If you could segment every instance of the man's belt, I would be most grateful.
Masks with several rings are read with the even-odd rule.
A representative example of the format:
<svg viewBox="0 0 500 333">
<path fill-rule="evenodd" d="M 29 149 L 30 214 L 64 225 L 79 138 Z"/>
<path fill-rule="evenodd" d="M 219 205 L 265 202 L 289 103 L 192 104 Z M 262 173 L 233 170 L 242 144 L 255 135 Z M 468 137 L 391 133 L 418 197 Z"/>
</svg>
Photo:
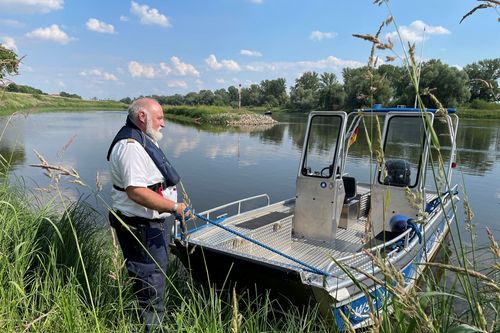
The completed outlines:
<svg viewBox="0 0 500 333">
<path fill-rule="evenodd" d="M 165 222 L 165 218 L 151 219 L 135 216 L 130 216 L 124 215 L 121 211 L 117 210 L 116 212 L 115 210 L 116 215 L 126 224 L 133 227 L 139 225 L 151 225 L 151 223 L 153 223 L 158 224 L 156 223 L 162 224 Z M 109 213 L 109 218 L 111 226 L 115 228 L 121 225 L 121 224 L 111 210 Z"/>
<path fill-rule="evenodd" d="M 167 188 L 167 186 L 166 182 L 162 182 L 151 185 L 150 185 L 146 187 L 157 193 L 159 193 L 163 190 Z M 114 184 L 113 183 L 113 188 L 118 191 L 125 192 L 126 190 Z"/>
</svg>

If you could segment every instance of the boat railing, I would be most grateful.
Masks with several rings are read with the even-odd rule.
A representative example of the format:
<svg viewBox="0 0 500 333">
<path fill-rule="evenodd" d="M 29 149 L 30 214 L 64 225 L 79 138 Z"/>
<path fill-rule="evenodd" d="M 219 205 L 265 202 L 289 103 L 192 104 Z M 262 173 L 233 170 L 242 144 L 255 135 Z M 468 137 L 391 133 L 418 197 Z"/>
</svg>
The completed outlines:
<svg viewBox="0 0 500 333">
<path fill-rule="evenodd" d="M 233 206 L 237 206 L 237 213 L 231 216 L 237 216 L 242 214 L 242 205 L 253 200 L 263 199 L 262 198 L 266 199 L 266 204 L 256 208 L 266 207 L 270 205 L 270 198 L 268 194 L 262 194 L 238 200 L 213 208 L 202 212 L 197 214 L 202 216 L 208 219 L 212 219 L 211 214 L 215 212 L 219 212 L 223 209 L 228 208 Z M 180 235 L 179 231 L 180 223 L 178 222 L 174 224 L 173 231 L 173 235 Z M 189 232 L 193 232 L 197 230 L 201 229 L 207 226 L 208 222 L 193 229 L 189 230 Z M 222 214 L 215 217 L 216 220 L 223 217 L 227 217 L 227 212 Z"/>
<path fill-rule="evenodd" d="M 356 259 L 363 256 L 366 256 L 366 252 L 373 253 L 384 248 L 389 247 L 404 238 L 404 247 L 406 248 L 410 241 L 410 234 L 412 230 L 410 228 L 398 236 L 394 238 L 389 241 L 370 248 L 365 251 L 352 254 L 340 258 L 335 261 L 330 262 L 324 271 L 330 272 L 331 269 L 339 263 L 341 263 Z"/>
<path fill-rule="evenodd" d="M 262 198 L 266 198 L 267 203 L 261 207 L 269 206 L 270 204 L 270 198 L 268 194 L 262 194 L 256 196 L 250 197 L 225 204 L 205 211 L 198 214 L 210 219 L 211 218 L 210 214 L 232 206 L 236 206 L 237 204 L 237 212 L 235 216 L 239 215 L 242 213 L 241 208 L 243 203 L 246 203 L 253 200 L 257 200 Z M 220 216 L 215 217 L 219 219 Z"/>
</svg>

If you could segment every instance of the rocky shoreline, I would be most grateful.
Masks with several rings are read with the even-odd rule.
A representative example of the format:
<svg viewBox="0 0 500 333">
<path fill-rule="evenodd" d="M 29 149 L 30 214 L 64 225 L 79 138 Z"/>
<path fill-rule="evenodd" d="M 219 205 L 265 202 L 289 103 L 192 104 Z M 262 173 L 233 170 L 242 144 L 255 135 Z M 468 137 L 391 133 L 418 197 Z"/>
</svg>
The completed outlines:
<svg viewBox="0 0 500 333">
<path fill-rule="evenodd" d="M 275 120 L 272 117 L 265 115 L 253 113 L 244 113 L 240 114 L 234 113 L 224 113 L 218 115 L 213 119 L 213 123 L 221 123 L 225 124 L 229 126 L 252 126 L 273 125 L 279 122 Z"/>
</svg>

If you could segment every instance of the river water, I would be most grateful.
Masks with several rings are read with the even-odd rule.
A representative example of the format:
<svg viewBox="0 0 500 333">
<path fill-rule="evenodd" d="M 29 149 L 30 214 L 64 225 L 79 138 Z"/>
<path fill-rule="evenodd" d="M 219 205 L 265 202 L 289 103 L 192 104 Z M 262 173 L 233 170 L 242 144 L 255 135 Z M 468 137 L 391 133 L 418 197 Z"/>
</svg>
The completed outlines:
<svg viewBox="0 0 500 333">
<path fill-rule="evenodd" d="M 199 127 L 167 121 L 161 146 L 182 177 L 184 186 L 194 208 L 201 211 L 235 200 L 264 193 L 270 194 L 272 203 L 295 196 L 295 179 L 303 143 L 306 117 L 302 115 L 279 115 L 280 123 L 270 128 L 232 129 L 217 127 Z M 70 199 L 83 197 L 99 210 L 104 211 L 104 202 L 110 203 L 109 195 L 111 187 L 106 155 L 110 142 L 127 117 L 125 111 L 60 112 L 0 117 L 0 153 L 11 162 L 10 175 L 12 182 L 23 182 L 37 198 L 48 198 L 57 192 L 51 185 L 54 181 L 47 177 L 42 169 L 30 166 L 40 162 L 35 150 L 50 164 L 76 170 L 87 187 L 70 182 L 73 178 L 63 176 L 58 183 L 58 188 Z M 487 244 L 485 228 L 489 228 L 498 240 L 500 235 L 500 120 L 473 120 L 465 119 L 460 121 L 458 136 L 458 164 L 453 177 L 455 183 L 460 183 L 460 196 L 464 197 L 466 191 L 475 216 L 474 220 L 479 244 Z M 351 161 L 355 169 L 361 170 L 366 164 L 361 153 Z M 102 187 L 99 200 L 95 195 L 97 173 Z M 464 229 L 463 222 L 458 228 Z"/>
</svg>

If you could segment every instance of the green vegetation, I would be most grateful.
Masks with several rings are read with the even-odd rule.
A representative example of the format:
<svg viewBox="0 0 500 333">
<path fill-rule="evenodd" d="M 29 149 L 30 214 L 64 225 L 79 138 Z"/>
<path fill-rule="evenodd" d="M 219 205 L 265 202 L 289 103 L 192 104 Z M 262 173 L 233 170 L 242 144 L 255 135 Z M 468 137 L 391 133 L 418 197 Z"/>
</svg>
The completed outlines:
<svg viewBox="0 0 500 333">
<path fill-rule="evenodd" d="M 17 111 L 26 111 L 34 109 L 39 110 L 44 108 L 49 110 L 69 108 L 81 110 L 82 109 L 124 109 L 128 106 L 120 102 L 110 101 L 91 101 L 58 96 L 53 96 L 38 94 L 12 93 L 12 92 L 0 91 L 0 115 L 10 114 Z"/>
</svg>

